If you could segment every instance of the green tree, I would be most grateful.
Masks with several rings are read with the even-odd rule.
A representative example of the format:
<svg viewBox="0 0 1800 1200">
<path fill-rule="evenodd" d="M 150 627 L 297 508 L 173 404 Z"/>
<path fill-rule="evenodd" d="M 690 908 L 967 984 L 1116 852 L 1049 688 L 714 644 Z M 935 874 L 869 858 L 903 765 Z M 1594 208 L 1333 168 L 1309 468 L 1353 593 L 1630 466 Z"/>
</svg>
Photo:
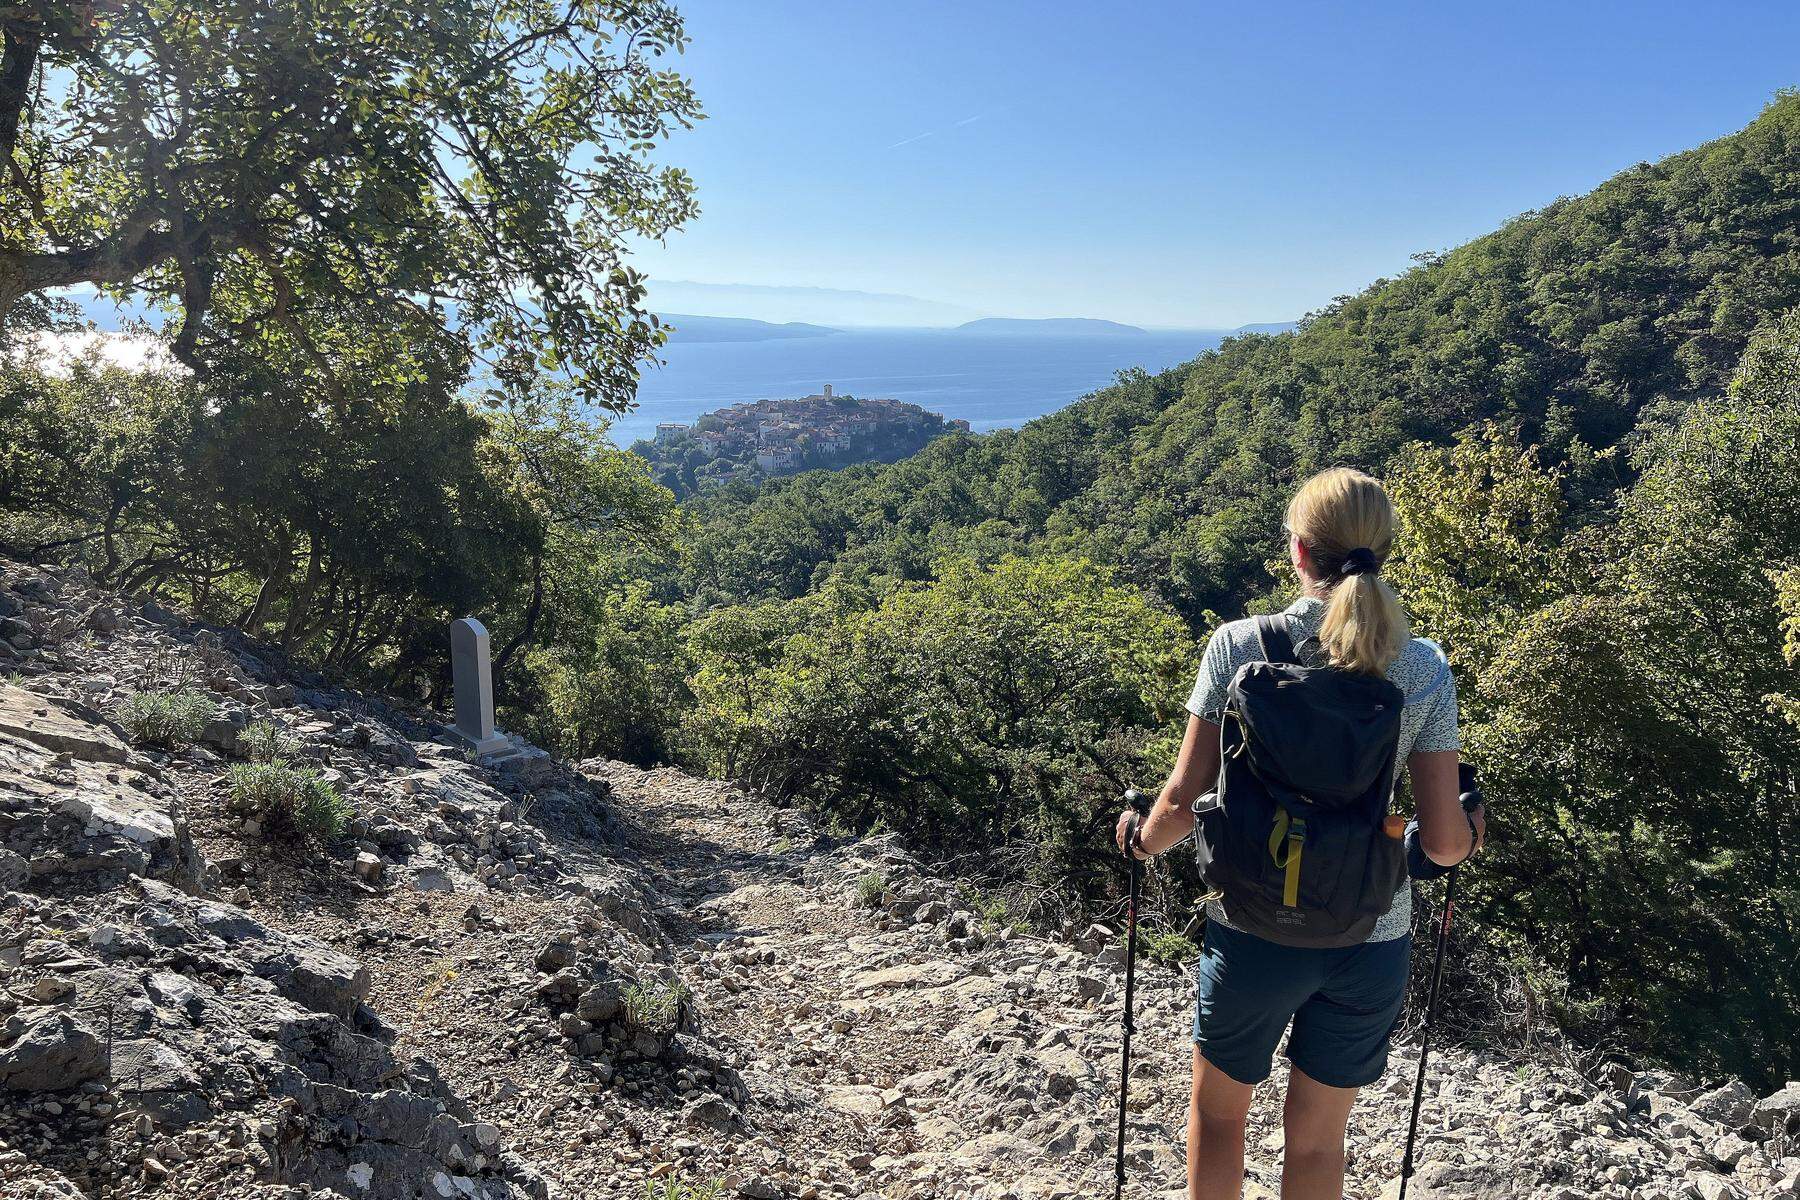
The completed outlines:
<svg viewBox="0 0 1800 1200">
<path fill-rule="evenodd" d="M 596 611 L 595 588 L 610 595 L 617 592 L 614 561 L 619 555 L 660 552 L 674 540 L 678 526 L 672 493 L 652 481 L 648 466 L 639 456 L 615 449 L 607 439 L 605 425 L 584 416 L 564 389 L 542 384 L 538 392 L 493 418 L 492 438 L 511 479 L 511 491 L 527 508 L 531 527 L 526 536 L 528 593 L 511 606 L 518 614 L 495 658 L 495 671 L 503 675 L 516 653 L 537 643 L 558 640 L 587 644 L 586 631 L 576 631 Z"/>
<path fill-rule="evenodd" d="M 1101 831 L 1123 781 L 1149 777 L 1148 751 L 1178 715 L 1195 649 L 1177 620 L 1087 561 L 1010 559 L 987 569 L 956 560 L 942 565 L 934 583 L 896 588 L 874 609 L 842 611 L 790 633 L 792 622 L 729 619 L 739 645 L 730 668 L 709 655 L 690 684 L 700 705 L 692 737 L 738 775 L 778 795 L 806 800 L 853 826 L 886 825 L 938 849 L 957 852 L 978 844 L 1011 876 L 1076 891 L 1098 879 L 1105 861 Z M 716 627 L 699 644 L 717 645 Z"/>
<path fill-rule="evenodd" d="M 116 581 L 134 563 L 195 549 L 166 515 L 184 511 L 189 493 L 181 468 L 184 448 L 206 416 L 203 399 L 187 379 L 170 372 L 135 373 L 107 365 L 90 355 L 72 360 L 65 372 L 54 373 L 0 357 L 0 423 L 9 433 L 0 446 L 0 548 L 30 560 L 51 554 L 87 554 L 102 582 Z"/>
<path fill-rule="evenodd" d="M 647 766 L 673 761 L 682 750 L 678 740 L 682 719 L 692 701 L 686 681 L 692 663 L 687 652 L 689 614 L 684 607 L 661 604 L 649 595 L 648 585 L 636 580 L 593 595 L 589 619 L 522 657 L 526 680 L 513 701 L 510 727 L 530 731 L 536 741 L 572 759 L 599 754 Z"/>
<path fill-rule="evenodd" d="M 1538 448 L 1521 446 L 1515 428 L 1489 424 L 1464 430 L 1447 448 L 1415 442 L 1396 456 L 1385 478 L 1401 519 L 1398 553 L 1385 572 L 1406 600 L 1408 611 L 1418 628 L 1444 644 L 1455 666 L 1476 669 L 1491 659 L 1518 620 L 1571 591 L 1577 570 L 1564 543 L 1566 508 L 1563 492 L 1564 470 L 1540 466 Z"/>
<path fill-rule="evenodd" d="M 642 313 L 642 281 L 621 260 L 627 237 L 660 236 L 695 212 L 690 180 L 652 158 L 659 141 L 700 114 L 686 80 L 658 62 L 686 45 L 681 19 L 665 0 L 437 0 L 421 5 L 164 0 L 102 6 L 74 0 L 29 0 L 0 9 L 0 326 L 32 296 L 83 283 L 178 308 L 172 346 L 183 362 L 205 369 L 221 354 L 271 339 L 307 356 L 313 370 L 347 385 L 336 349 L 344 338 L 383 337 L 430 360 L 481 360 L 500 386 L 522 391 L 546 368 L 566 374 L 585 402 L 622 409 L 632 396 L 636 364 L 661 340 L 654 318 Z M 410 353 L 377 363 L 391 381 L 416 373 Z"/>
<path fill-rule="evenodd" d="M 1492 794 L 1493 855 L 1469 883 L 1483 925 L 1545 964 L 1560 1014 L 1706 1071 L 1733 1070 L 1767 1083 L 1786 1077 L 1800 1057 L 1790 1015 L 1796 1002 L 1797 890 L 1789 847 L 1800 832 L 1792 797 L 1800 755 L 1780 700 L 1800 690 L 1800 672 L 1784 651 L 1784 620 L 1792 617 L 1781 587 L 1800 559 L 1800 488 L 1789 465 L 1800 455 L 1800 316 L 1790 316 L 1754 342 L 1728 396 L 1704 401 L 1638 455 L 1642 477 L 1620 497 L 1616 519 L 1560 530 L 1557 478 L 1496 430 L 1469 435 L 1450 450 L 1413 449 L 1399 475 L 1406 548 L 1394 571 L 1425 630 L 1445 636 L 1462 667 L 1466 746 Z"/>
</svg>

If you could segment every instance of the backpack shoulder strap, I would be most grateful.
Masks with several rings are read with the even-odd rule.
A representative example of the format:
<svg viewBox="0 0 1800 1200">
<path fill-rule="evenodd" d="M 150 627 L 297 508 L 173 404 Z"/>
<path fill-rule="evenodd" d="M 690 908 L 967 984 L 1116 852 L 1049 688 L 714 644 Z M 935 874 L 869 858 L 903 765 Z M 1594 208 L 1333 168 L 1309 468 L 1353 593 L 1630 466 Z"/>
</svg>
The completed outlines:
<svg viewBox="0 0 1800 1200">
<path fill-rule="evenodd" d="M 1296 653 L 1294 642 L 1288 630 L 1284 613 L 1272 615 L 1259 615 L 1254 618 L 1257 635 L 1265 660 L 1271 663 L 1282 663 L 1294 665 L 1302 665 Z"/>
</svg>

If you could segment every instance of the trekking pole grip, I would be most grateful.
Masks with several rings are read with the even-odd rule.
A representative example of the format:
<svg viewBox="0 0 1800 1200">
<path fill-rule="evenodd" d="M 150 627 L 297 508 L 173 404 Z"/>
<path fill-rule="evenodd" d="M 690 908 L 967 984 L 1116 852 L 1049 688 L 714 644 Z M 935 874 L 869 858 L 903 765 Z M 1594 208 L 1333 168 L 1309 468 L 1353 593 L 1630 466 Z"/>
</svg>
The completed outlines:
<svg viewBox="0 0 1800 1200">
<path fill-rule="evenodd" d="M 1132 865 L 1134 872 L 1139 862 L 1134 850 L 1139 845 L 1142 826 L 1148 815 L 1151 804 L 1151 798 L 1134 787 L 1127 787 L 1124 797 L 1126 803 L 1135 815 L 1125 847 L 1125 856 Z"/>
</svg>

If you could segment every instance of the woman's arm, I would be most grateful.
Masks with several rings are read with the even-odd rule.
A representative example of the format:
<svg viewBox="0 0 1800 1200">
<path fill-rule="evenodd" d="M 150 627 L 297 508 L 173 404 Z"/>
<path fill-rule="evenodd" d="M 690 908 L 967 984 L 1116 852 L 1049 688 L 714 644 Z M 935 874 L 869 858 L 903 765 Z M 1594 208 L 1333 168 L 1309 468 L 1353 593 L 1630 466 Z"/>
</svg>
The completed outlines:
<svg viewBox="0 0 1800 1200">
<path fill-rule="evenodd" d="M 1441 866 L 1455 866 L 1479 850 L 1485 837 L 1485 814 L 1480 806 L 1465 817 L 1459 798 L 1459 753 L 1454 750 L 1412 753 L 1406 760 L 1419 823 L 1420 843 L 1427 857 Z M 1471 820 L 1474 826 L 1473 845 L 1471 841 Z"/>
<path fill-rule="evenodd" d="M 1180 842 L 1193 828 L 1192 802 L 1216 783 L 1219 765 L 1220 726 L 1191 715 L 1174 770 L 1142 826 L 1139 841 L 1139 858 L 1153 857 Z M 1116 843 L 1124 852 L 1132 823 L 1138 820 L 1137 814 L 1128 808 L 1120 816 L 1115 833 Z"/>
</svg>

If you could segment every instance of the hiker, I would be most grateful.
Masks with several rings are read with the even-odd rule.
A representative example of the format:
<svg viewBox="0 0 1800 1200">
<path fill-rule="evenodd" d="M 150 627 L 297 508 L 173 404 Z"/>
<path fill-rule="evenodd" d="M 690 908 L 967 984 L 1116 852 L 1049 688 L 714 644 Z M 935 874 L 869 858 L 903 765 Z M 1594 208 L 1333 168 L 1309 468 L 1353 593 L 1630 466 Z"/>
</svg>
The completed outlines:
<svg viewBox="0 0 1800 1200">
<path fill-rule="evenodd" d="M 1359 1089 L 1382 1076 L 1409 979 L 1412 893 L 1392 817 L 1382 821 L 1394 777 L 1403 765 L 1415 800 L 1418 845 L 1431 862 L 1448 868 L 1480 850 L 1486 825 L 1480 806 L 1467 813 L 1459 802 L 1459 740 L 1455 688 L 1443 655 L 1431 641 L 1410 639 L 1404 611 L 1380 572 L 1392 546 L 1397 515 L 1383 486 L 1365 473 L 1339 468 L 1315 475 L 1300 488 L 1287 509 L 1288 552 L 1303 592 L 1279 617 L 1233 621 L 1211 636 L 1188 707 L 1191 716 L 1174 771 L 1145 819 L 1129 809 L 1118 818 L 1119 849 L 1146 860 L 1174 846 L 1196 827 L 1195 802 L 1201 803 L 1199 847 L 1209 887 L 1194 1030 L 1193 1085 L 1187 1136 L 1190 1200 L 1236 1200 L 1243 1182 L 1245 1126 L 1255 1084 L 1267 1078 L 1278 1041 L 1291 1022 L 1281 1193 L 1285 1200 L 1337 1200 L 1342 1195 L 1346 1122 Z M 1368 828 L 1338 829 L 1336 813 L 1310 809 L 1303 790 L 1251 832 L 1233 830 L 1224 815 L 1266 798 L 1257 791 L 1277 770 L 1238 775 L 1249 757 L 1246 709 L 1257 703 L 1286 704 L 1291 714 L 1300 692 L 1276 690 L 1295 676 L 1261 664 L 1283 659 L 1301 667 L 1332 668 L 1303 674 L 1328 691 L 1341 721 L 1308 762 L 1283 764 L 1329 792 L 1334 755 L 1356 747 L 1344 730 L 1365 727 L 1382 735 L 1369 788 Z M 1233 861 L 1265 871 L 1265 898 L 1234 884 Z M 1220 781 L 1222 733 L 1232 762 Z M 1331 863 L 1332 847 L 1363 846 Z M 1233 833 L 1251 845 L 1232 859 Z M 1348 885 L 1348 904 L 1331 896 Z"/>
</svg>

